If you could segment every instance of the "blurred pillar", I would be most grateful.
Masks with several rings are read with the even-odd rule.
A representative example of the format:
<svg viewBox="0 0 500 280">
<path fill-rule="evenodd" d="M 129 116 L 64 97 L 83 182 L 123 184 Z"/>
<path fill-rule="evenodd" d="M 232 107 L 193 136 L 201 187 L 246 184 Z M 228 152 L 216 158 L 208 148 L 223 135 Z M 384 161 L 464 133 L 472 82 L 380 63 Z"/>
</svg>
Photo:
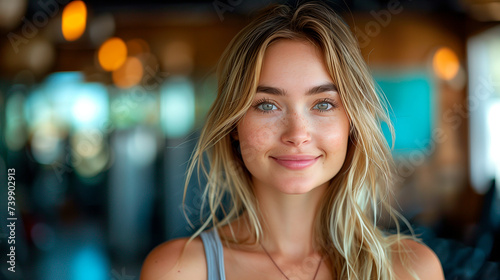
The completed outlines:
<svg viewBox="0 0 500 280">
<path fill-rule="evenodd" d="M 109 195 L 109 243 L 116 254 L 117 258 L 125 262 L 137 260 L 143 253 L 149 249 L 149 239 L 151 235 L 151 225 L 153 208 L 154 188 L 154 170 L 153 165 L 156 154 L 156 137 L 153 130 L 142 127 L 138 127 L 125 131 L 117 131 L 112 138 L 112 145 L 114 152 L 114 163 L 110 169 Z"/>
</svg>

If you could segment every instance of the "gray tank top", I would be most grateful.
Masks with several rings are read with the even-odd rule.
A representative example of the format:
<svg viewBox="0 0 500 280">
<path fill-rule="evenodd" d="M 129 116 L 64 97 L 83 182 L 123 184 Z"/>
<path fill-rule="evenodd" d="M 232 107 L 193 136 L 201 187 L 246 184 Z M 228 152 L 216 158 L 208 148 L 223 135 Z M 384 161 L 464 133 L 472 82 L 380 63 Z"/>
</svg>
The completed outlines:
<svg viewBox="0 0 500 280">
<path fill-rule="evenodd" d="M 208 276 L 207 280 L 225 280 L 224 260 L 222 244 L 220 238 L 216 229 L 211 230 L 202 232 L 200 235 L 204 246 L 207 263 Z"/>
</svg>

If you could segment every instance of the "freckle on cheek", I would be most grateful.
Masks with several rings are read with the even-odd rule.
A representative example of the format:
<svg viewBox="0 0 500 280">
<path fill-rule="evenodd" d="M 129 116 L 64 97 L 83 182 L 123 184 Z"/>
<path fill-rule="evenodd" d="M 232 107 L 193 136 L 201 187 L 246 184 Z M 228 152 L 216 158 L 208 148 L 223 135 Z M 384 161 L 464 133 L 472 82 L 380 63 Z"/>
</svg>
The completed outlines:
<svg viewBox="0 0 500 280">
<path fill-rule="evenodd" d="M 262 152 L 266 152 L 264 151 L 269 144 L 270 138 L 272 138 L 275 133 L 271 132 L 268 128 L 264 127 L 260 127 L 262 128 L 250 130 L 254 133 L 248 134 L 245 141 L 241 144 L 242 154 L 247 162 L 252 161 L 256 159 L 257 153 Z"/>
</svg>

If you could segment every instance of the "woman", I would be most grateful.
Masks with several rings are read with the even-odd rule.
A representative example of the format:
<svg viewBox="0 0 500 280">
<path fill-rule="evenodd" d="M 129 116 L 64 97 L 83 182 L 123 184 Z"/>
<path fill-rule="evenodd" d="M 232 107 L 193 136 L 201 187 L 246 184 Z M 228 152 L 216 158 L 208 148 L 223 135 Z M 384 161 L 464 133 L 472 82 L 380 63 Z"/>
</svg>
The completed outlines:
<svg viewBox="0 0 500 280">
<path fill-rule="evenodd" d="M 400 217 L 390 208 L 387 196 L 391 181 L 392 159 L 380 128 L 380 120 L 390 123 L 355 39 L 340 17 L 320 3 L 306 3 L 295 7 L 276 5 L 266 9 L 234 38 L 222 56 L 218 69 L 219 91 L 199 140 L 188 175 L 201 170 L 208 179 L 204 198 L 210 209 L 209 217 L 199 231 L 189 239 L 179 239 L 161 244 L 149 254 L 142 268 L 141 279 L 354 279 L 444 279 L 438 258 L 432 251 L 409 236 L 385 233 L 376 225 L 382 210 L 387 209 L 393 218 Z M 230 196 L 232 203 L 230 209 L 223 209 L 221 202 L 224 196 Z M 209 159 L 209 167 L 204 165 L 205 157 Z"/>
</svg>

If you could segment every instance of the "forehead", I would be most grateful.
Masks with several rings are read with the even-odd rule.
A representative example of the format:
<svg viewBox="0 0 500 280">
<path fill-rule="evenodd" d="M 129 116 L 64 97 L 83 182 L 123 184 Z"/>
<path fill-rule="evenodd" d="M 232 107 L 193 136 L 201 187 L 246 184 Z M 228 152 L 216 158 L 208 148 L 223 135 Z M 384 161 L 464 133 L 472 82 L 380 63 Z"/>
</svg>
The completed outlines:
<svg viewBox="0 0 500 280">
<path fill-rule="evenodd" d="M 302 85 L 310 87 L 313 83 L 320 83 L 333 82 L 327 70 L 322 53 L 316 46 L 306 40 L 279 39 L 271 44 L 266 50 L 262 63 L 262 67 L 260 75 L 259 84 L 265 84 L 271 86 L 298 86 Z"/>
</svg>

